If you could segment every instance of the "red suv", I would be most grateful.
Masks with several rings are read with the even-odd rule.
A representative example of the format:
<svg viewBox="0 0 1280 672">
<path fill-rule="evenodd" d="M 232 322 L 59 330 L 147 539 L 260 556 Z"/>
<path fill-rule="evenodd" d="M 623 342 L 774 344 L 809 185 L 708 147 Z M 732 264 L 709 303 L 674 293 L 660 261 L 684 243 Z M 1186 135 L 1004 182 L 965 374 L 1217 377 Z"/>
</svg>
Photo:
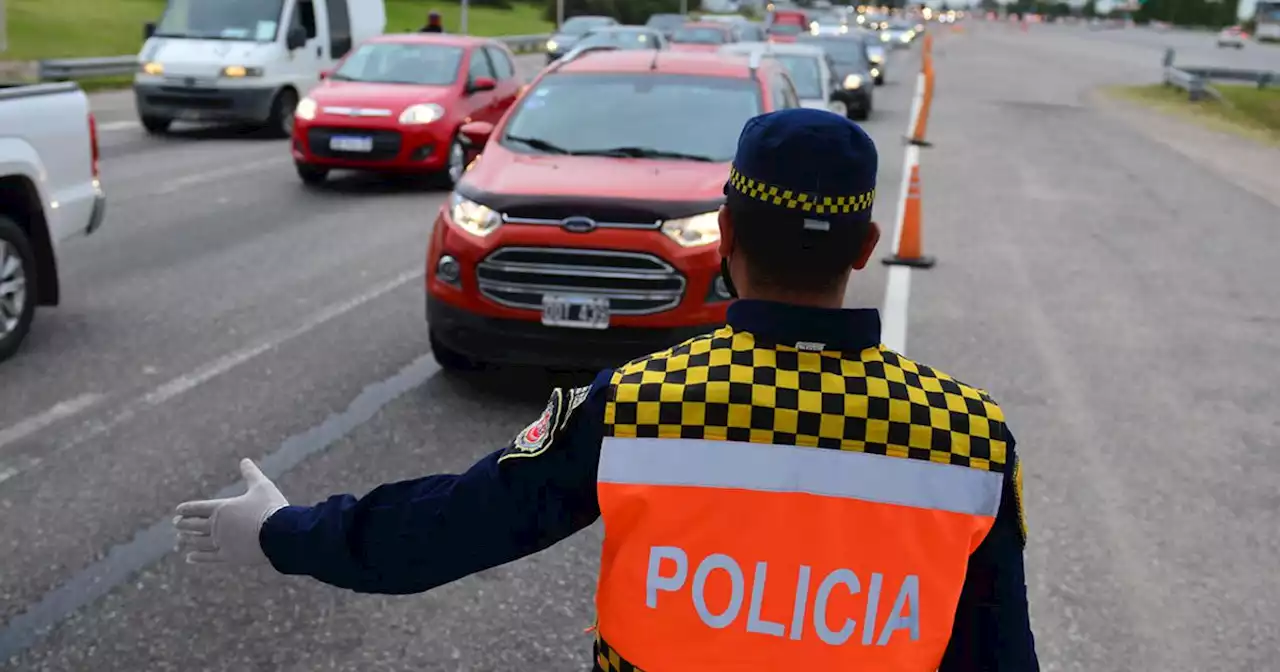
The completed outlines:
<svg viewBox="0 0 1280 672">
<path fill-rule="evenodd" d="M 517 98 L 522 82 L 517 78 L 512 53 L 501 42 L 480 38 L 439 34 L 384 35 L 367 41 L 345 57 L 317 88 L 299 103 L 295 116 L 292 153 L 299 177 L 308 184 L 323 182 L 331 168 L 407 173 L 438 173 L 452 185 L 465 168 L 464 148 L 456 130 L 467 121 L 497 122 Z"/>
<path fill-rule="evenodd" d="M 555 368 L 604 368 L 670 346 L 722 324 L 730 298 L 720 277 L 718 211 L 740 129 L 752 115 L 800 104 L 785 70 L 771 60 L 755 61 L 721 55 L 664 51 L 593 51 L 546 69 L 529 87 L 498 125 L 476 122 L 461 130 L 483 153 L 469 167 L 437 217 L 426 260 L 426 300 L 431 342 L 436 358 L 445 368 L 468 368 L 483 362 L 532 364 Z"/>
</svg>

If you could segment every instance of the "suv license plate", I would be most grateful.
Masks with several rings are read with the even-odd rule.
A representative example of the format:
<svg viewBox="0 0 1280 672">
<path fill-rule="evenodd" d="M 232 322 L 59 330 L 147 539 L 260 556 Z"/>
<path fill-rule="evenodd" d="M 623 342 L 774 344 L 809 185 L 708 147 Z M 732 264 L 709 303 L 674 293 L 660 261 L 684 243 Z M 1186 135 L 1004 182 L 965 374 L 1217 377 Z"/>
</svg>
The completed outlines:
<svg viewBox="0 0 1280 672">
<path fill-rule="evenodd" d="M 595 297 L 547 294 L 543 296 L 542 324 L 548 326 L 603 330 L 609 328 L 609 299 L 602 297 Z"/>
<path fill-rule="evenodd" d="M 373 139 L 369 137 L 334 136 L 330 140 L 330 149 L 337 151 L 354 152 L 370 152 L 373 148 Z"/>
</svg>

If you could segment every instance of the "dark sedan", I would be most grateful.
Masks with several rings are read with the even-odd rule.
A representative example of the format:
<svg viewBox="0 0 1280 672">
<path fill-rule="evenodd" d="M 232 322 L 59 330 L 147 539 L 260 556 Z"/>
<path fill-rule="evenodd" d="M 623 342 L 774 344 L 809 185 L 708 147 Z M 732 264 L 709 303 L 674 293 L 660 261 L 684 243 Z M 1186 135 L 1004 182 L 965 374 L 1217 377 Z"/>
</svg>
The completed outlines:
<svg viewBox="0 0 1280 672">
<path fill-rule="evenodd" d="M 821 47 L 826 53 L 837 82 L 832 94 L 832 100 L 844 103 L 849 119 L 864 120 L 870 116 L 873 108 L 874 77 L 871 71 L 871 66 L 866 57 L 865 46 L 859 37 L 851 35 L 800 35 L 796 42 Z"/>
</svg>

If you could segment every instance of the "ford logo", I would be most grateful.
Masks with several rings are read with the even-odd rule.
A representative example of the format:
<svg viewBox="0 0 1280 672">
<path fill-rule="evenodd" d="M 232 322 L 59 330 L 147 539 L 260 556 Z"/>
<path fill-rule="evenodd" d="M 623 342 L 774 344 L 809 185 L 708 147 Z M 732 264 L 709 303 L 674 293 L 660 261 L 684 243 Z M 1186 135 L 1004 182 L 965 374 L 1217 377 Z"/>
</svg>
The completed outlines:
<svg viewBox="0 0 1280 672">
<path fill-rule="evenodd" d="M 585 233 L 593 231 L 597 228 L 597 223 L 593 220 L 587 217 L 576 216 L 563 219 L 560 224 L 565 231 L 576 233 Z"/>
</svg>

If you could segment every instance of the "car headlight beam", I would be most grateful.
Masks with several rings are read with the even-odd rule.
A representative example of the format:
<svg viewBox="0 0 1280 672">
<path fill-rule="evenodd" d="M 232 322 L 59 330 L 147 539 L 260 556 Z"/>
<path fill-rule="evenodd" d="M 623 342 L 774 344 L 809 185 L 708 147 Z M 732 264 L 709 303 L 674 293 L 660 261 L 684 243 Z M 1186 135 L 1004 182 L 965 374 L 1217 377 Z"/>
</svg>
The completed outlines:
<svg viewBox="0 0 1280 672">
<path fill-rule="evenodd" d="M 263 74 L 263 69 L 259 67 L 249 67 L 237 65 L 223 67 L 220 73 L 221 77 L 236 79 L 250 77 L 261 77 Z"/>
<path fill-rule="evenodd" d="M 555 52 L 559 46 L 556 41 L 552 40 L 548 40 L 545 45 L 547 52 Z"/>
<path fill-rule="evenodd" d="M 420 104 L 410 106 L 404 110 L 399 119 L 400 124 L 413 125 L 429 124 L 440 119 L 444 116 L 444 109 L 440 105 L 432 103 Z"/>
<path fill-rule="evenodd" d="M 147 62 L 140 65 L 140 71 L 145 74 L 155 76 L 163 75 L 165 70 L 163 64 L 156 62 Z"/>
<path fill-rule="evenodd" d="M 863 79 L 861 75 L 857 74 L 850 74 L 843 80 L 843 85 L 845 89 L 858 89 L 862 87 L 863 83 Z"/>
<path fill-rule="evenodd" d="M 472 235 L 484 237 L 496 230 L 502 223 L 501 215 L 488 207 L 470 200 L 454 192 L 450 199 L 450 217 L 455 224 Z"/>
<path fill-rule="evenodd" d="M 668 220 L 663 223 L 661 229 L 664 234 L 683 247 L 694 247 L 712 244 L 718 242 L 720 238 L 719 225 L 719 211 L 713 211 L 684 218 Z"/>
<path fill-rule="evenodd" d="M 317 111 L 317 105 L 314 99 L 307 97 L 303 97 L 299 102 L 295 111 L 295 118 L 306 121 L 310 121 L 315 119 Z"/>
</svg>

